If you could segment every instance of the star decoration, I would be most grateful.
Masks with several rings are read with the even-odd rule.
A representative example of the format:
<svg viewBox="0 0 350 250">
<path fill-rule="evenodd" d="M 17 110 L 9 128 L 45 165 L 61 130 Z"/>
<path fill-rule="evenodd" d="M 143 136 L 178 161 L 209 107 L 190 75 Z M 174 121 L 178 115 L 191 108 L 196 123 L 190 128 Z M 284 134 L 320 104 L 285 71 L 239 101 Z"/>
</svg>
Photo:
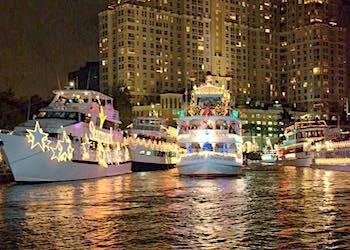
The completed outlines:
<svg viewBox="0 0 350 250">
<path fill-rule="evenodd" d="M 33 149 L 37 146 L 39 146 L 43 152 L 47 149 L 50 142 L 48 138 L 48 133 L 43 132 L 43 131 L 38 121 L 37 120 L 35 126 L 34 130 L 27 129 L 28 134 L 26 135 L 28 139 L 28 143 L 32 144 L 31 145 L 31 149 Z"/>
<path fill-rule="evenodd" d="M 74 148 L 73 150 L 72 144 L 70 139 L 67 135 L 65 131 L 63 131 L 63 140 L 61 142 L 61 149 L 59 157 L 61 161 L 65 161 L 70 160 L 73 158 L 73 154 Z"/>
<path fill-rule="evenodd" d="M 56 159 L 58 161 L 60 161 L 60 153 L 62 149 L 61 141 L 57 141 L 56 147 L 51 147 L 50 149 L 52 153 L 51 158 L 51 160 L 55 160 Z"/>
</svg>

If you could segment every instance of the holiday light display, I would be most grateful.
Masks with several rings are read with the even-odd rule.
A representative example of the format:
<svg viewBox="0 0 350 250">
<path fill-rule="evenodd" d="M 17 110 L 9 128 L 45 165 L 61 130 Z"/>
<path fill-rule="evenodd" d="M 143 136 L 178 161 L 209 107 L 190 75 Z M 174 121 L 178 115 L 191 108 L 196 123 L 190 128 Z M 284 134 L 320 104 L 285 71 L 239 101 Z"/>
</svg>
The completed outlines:
<svg viewBox="0 0 350 250">
<path fill-rule="evenodd" d="M 52 153 L 51 158 L 51 160 L 55 160 L 60 161 L 60 157 L 59 156 L 62 149 L 62 146 L 60 141 L 57 141 L 56 147 L 51 147 L 50 149 Z"/>
<path fill-rule="evenodd" d="M 35 126 L 34 130 L 27 129 L 28 134 L 27 135 L 28 142 L 31 146 L 31 149 L 38 147 L 44 152 L 48 150 L 51 151 L 52 155 L 51 156 L 51 160 L 63 161 L 67 161 L 72 159 L 73 157 L 73 152 L 74 150 L 72 146 L 70 138 L 67 135 L 65 131 L 63 132 L 62 136 L 63 140 L 57 140 L 56 144 L 54 147 L 52 144 L 52 140 L 51 142 L 48 138 L 48 133 L 43 132 L 43 131 L 38 121 L 37 120 Z"/>
<path fill-rule="evenodd" d="M 101 130 L 97 129 L 96 128 L 93 122 L 90 122 L 89 125 L 89 129 L 90 135 L 89 133 L 89 138 L 94 141 L 101 142 L 99 143 L 113 144 L 113 134 L 111 129 L 109 132 L 105 132 Z"/>
<path fill-rule="evenodd" d="M 83 143 L 81 144 L 82 152 L 82 159 L 85 160 L 89 160 L 90 158 L 89 150 L 91 145 L 91 144 L 87 135 L 85 135 Z"/>
<path fill-rule="evenodd" d="M 72 160 L 73 156 L 74 148 L 72 147 L 72 143 L 70 139 L 66 133 L 66 131 L 63 131 L 62 138 L 63 136 L 63 140 L 60 141 L 61 145 L 61 150 L 59 156 L 59 161 L 68 161 Z"/>
<path fill-rule="evenodd" d="M 47 150 L 50 143 L 50 141 L 48 138 L 48 133 L 43 132 L 43 131 L 38 121 L 36 121 L 34 130 L 27 129 L 28 134 L 27 135 L 28 143 L 32 144 L 31 145 L 31 149 L 33 149 L 38 146 L 43 152 Z"/>
<path fill-rule="evenodd" d="M 107 117 L 104 111 L 104 109 L 101 105 L 100 107 L 99 120 L 100 122 L 99 127 L 102 128 L 103 128 L 104 123 Z"/>
<path fill-rule="evenodd" d="M 96 141 L 97 143 L 95 158 L 99 165 L 105 168 L 114 163 L 118 165 L 122 160 L 127 161 L 131 159 L 126 145 L 122 150 L 119 142 L 115 143 L 114 144 L 112 131 L 106 132 L 96 129 L 95 125 L 91 121 L 89 124 L 89 135 L 84 136 L 80 145 L 83 160 L 92 160 L 90 154 L 91 140 Z M 64 130 L 61 136 L 61 139 L 57 139 L 56 143 L 49 140 L 48 133 L 45 133 L 41 127 L 37 120 L 33 130 L 27 129 L 28 134 L 27 139 L 32 149 L 39 147 L 42 152 L 49 151 L 51 152 L 50 160 L 55 160 L 59 162 L 70 161 L 73 159 L 74 148 L 73 148 L 71 139 Z M 100 112 L 100 121 L 104 122 L 105 118 L 103 117 L 104 112 Z M 112 149 L 112 144 L 115 147 Z"/>
</svg>

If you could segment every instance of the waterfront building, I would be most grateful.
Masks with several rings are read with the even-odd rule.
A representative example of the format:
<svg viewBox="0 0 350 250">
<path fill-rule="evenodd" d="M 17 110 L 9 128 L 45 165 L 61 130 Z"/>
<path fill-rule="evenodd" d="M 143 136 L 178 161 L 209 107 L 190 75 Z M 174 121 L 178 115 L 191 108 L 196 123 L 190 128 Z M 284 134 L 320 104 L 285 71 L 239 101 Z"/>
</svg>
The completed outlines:
<svg viewBox="0 0 350 250">
<path fill-rule="evenodd" d="M 282 69 L 280 73 L 283 84 L 286 90 L 288 103 L 299 109 L 304 110 L 319 116 L 323 119 L 327 120 L 330 125 L 334 120 L 335 124 L 342 111 L 344 106 L 344 98 L 346 95 L 346 30 L 344 1 L 336 0 L 331 0 L 327 1 L 321 0 L 300 0 L 298 1 L 282 1 L 280 7 L 280 14 L 281 20 L 279 38 L 281 44 L 279 51 L 280 62 Z"/>
<path fill-rule="evenodd" d="M 85 66 L 80 68 L 79 70 L 71 72 L 69 72 L 68 77 L 69 84 L 73 87 L 77 89 L 81 89 L 94 90 L 99 91 L 99 62 L 98 62 L 90 61 L 92 62 L 87 62 Z"/>
<path fill-rule="evenodd" d="M 106 10 L 99 14 L 99 27 L 100 77 L 102 89 L 109 91 L 114 85 L 128 87 L 132 97 L 132 103 L 150 104 L 159 101 L 159 94 L 168 92 L 183 93 L 194 85 L 199 85 L 207 71 L 211 71 L 213 76 L 221 77 L 226 76 L 225 85 L 232 95 L 235 106 L 250 102 L 258 102 L 264 104 L 270 104 L 278 101 L 283 104 L 292 106 L 296 109 L 312 113 L 330 121 L 336 121 L 343 109 L 347 78 L 346 67 L 346 32 L 350 22 L 346 14 L 345 1 L 337 0 L 296 0 L 286 1 L 268 0 L 258 1 L 254 0 L 238 1 L 207 0 L 139 1 L 117 1 Z"/>
<path fill-rule="evenodd" d="M 280 105 L 276 105 L 271 107 L 265 108 L 254 108 L 246 107 L 242 106 L 238 107 L 238 116 L 241 121 L 242 125 L 243 133 L 243 140 L 247 148 L 249 148 L 253 151 L 258 151 L 263 149 L 266 145 L 266 144 L 271 142 L 273 144 L 277 143 L 284 134 L 284 128 L 289 125 L 288 120 L 283 117 L 283 112 L 288 112 L 290 120 L 298 120 L 301 116 L 305 115 L 305 112 L 300 112 L 288 110 L 289 111 L 284 110 Z"/>
<path fill-rule="evenodd" d="M 120 1 L 99 14 L 100 37 L 99 41 L 100 59 L 101 66 L 100 73 L 101 86 L 103 91 L 111 90 L 112 86 L 128 86 L 132 99 L 132 103 L 148 104 L 157 101 L 160 93 L 171 92 L 184 92 L 184 83 L 189 80 L 189 75 L 194 72 L 204 72 L 209 70 L 209 25 L 210 21 L 205 11 L 209 11 L 209 2 L 206 8 L 194 4 L 185 4 L 181 1 L 169 1 L 163 4 L 158 1 Z"/>
<path fill-rule="evenodd" d="M 160 103 L 153 103 L 149 105 L 136 105 L 132 107 L 132 111 L 133 117 L 146 117 L 150 116 L 159 117 L 163 118 L 168 124 L 175 124 L 175 119 L 179 117 L 179 113 L 183 110 L 183 95 L 176 93 L 165 93 L 160 95 Z"/>
</svg>

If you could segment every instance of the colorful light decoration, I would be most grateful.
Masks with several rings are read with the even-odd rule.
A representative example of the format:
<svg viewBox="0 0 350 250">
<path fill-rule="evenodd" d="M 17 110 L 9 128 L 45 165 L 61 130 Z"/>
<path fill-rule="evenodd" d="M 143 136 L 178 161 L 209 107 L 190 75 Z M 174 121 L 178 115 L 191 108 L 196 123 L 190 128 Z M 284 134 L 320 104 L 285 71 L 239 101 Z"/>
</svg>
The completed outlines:
<svg viewBox="0 0 350 250">
<path fill-rule="evenodd" d="M 48 138 L 48 133 L 43 132 L 43 131 L 38 121 L 37 120 L 35 126 L 34 130 L 27 129 L 28 134 L 26 136 L 28 139 L 28 143 L 32 144 L 31 145 L 31 149 L 33 149 L 38 146 L 43 152 L 47 150 L 50 143 L 50 141 Z"/>
</svg>

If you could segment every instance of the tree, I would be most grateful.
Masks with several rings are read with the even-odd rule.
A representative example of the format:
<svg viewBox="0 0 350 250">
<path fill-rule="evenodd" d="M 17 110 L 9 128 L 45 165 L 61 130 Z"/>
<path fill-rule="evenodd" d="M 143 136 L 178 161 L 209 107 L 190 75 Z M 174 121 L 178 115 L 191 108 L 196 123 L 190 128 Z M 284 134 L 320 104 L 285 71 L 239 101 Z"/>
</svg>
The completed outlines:
<svg viewBox="0 0 350 250">
<path fill-rule="evenodd" d="M 120 87 L 114 86 L 112 89 L 111 95 L 114 99 L 114 108 L 118 110 L 119 112 L 120 120 L 122 121 L 121 128 L 124 129 L 132 122 L 132 112 L 131 108 L 132 106 L 130 100 L 131 98 L 130 93 L 127 87 Z"/>
<path fill-rule="evenodd" d="M 0 93 L 0 128 L 5 129 L 12 129 L 17 125 L 20 123 L 25 121 L 26 119 L 27 106 L 27 102 L 22 100 L 24 99 L 22 98 L 19 99 L 15 98 L 14 92 L 10 89 L 8 89 Z"/>
</svg>

